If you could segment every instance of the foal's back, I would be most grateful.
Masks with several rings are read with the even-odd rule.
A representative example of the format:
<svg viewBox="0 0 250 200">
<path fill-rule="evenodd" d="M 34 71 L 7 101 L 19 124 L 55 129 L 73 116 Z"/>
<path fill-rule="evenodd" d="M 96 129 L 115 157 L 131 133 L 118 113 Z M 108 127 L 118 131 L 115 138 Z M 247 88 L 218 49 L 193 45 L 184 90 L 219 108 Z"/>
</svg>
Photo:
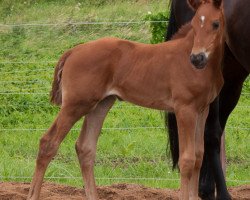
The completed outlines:
<svg viewBox="0 0 250 200">
<path fill-rule="evenodd" d="M 211 91 L 211 84 L 214 74 L 209 66 L 202 70 L 195 69 L 190 62 L 190 55 L 194 38 L 194 33 L 189 24 L 180 30 L 176 38 L 171 41 L 159 44 L 146 44 L 115 38 L 104 38 L 74 47 L 71 51 L 71 55 L 68 57 L 64 67 L 64 73 L 68 75 L 63 78 L 63 90 L 71 94 L 65 95 L 72 101 L 82 101 L 88 97 L 89 102 L 96 102 L 110 95 L 114 95 L 126 101 L 142 106 L 162 110 L 174 111 L 174 100 L 182 98 L 183 101 L 191 101 L 200 97 L 204 103 L 204 96 Z M 206 102 L 213 98 L 213 94 L 212 97 L 207 97 Z"/>
<path fill-rule="evenodd" d="M 178 80 L 176 84 L 176 76 L 187 77 L 178 73 L 187 69 L 191 69 L 192 67 L 189 61 L 188 53 L 183 53 L 185 46 L 182 40 L 178 40 L 156 45 L 139 43 L 115 38 L 104 38 L 98 40 L 76 46 L 71 50 L 71 54 L 67 59 L 64 66 L 63 73 L 68 75 L 62 78 L 64 94 L 71 93 L 67 97 L 81 100 L 88 95 L 89 98 L 90 90 L 94 99 L 102 99 L 110 95 L 115 95 L 124 100 L 143 106 L 163 110 L 172 110 L 171 91 L 174 85 L 178 85 Z M 181 51 L 179 47 L 182 44 L 183 48 Z M 93 99 L 88 100 L 93 102 Z"/>
</svg>

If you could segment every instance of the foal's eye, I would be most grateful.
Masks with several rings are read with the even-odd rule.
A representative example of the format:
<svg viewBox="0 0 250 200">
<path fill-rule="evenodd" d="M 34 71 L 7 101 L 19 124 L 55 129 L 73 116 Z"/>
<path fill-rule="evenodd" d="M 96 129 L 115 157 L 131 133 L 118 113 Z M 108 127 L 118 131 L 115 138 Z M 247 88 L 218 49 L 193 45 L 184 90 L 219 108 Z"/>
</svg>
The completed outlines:
<svg viewBox="0 0 250 200">
<path fill-rule="evenodd" d="M 213 30 L 217 30 L 218 29 L 220 24 L 219 21 L 216 21 L 212 23 Z"/>
</svg>

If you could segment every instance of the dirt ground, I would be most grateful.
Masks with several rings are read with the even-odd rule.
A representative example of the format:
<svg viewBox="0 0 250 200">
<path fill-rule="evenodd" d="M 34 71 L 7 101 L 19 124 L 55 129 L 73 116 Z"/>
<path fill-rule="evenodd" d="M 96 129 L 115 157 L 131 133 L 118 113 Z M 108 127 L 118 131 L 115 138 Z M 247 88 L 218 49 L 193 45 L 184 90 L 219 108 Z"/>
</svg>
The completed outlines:
<svg viewBox="0 0 250 200">
<path fill-rule="evenodd" d="M 132 184 L 113 184 L 115 185 L 98 187 L 98 191 L 100 199 L 105 200 L 178 200 L 178 190 L 162 189 L 156 189 L 145 187 L 140 185 Z M 46 182 L 43 186 L 41 194 L 41 200 L 85 200 L 83 190 L 78 188 Z M 2 182 L 0 185 L 0 200 L 25 200 L 27 196 L 29 188 L 29 183 L 20 183 Z M 229 189 L 232 196 L 234 200 L 250 200 L 250 185 L 242 185 L 244 186 L 233 187 Z"/>
</svg>

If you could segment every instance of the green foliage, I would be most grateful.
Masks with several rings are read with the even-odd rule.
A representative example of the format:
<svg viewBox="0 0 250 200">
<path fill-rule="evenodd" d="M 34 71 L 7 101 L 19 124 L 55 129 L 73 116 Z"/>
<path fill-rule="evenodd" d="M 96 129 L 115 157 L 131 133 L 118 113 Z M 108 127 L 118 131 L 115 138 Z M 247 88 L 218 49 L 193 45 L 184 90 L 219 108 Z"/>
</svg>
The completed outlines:
<svg viewBox="0 0 250 200">
<path fill-rule="evenodd" d="M 10 16 L 13 10 L 13 5 L 11 1 L 7 0 L 3 0 L 1 3 L 2 6 L 1 11 L 1 16 L 4 17 Z"/>
<path fill-rule="evenodd" d="M 250 93 L 250 77 L 248 77 L 244 83 L 243 86 L 243 92 L 248 93 Z"/>
<path fill-rule="evenodd" d="M 58 112 L 59 108 L 49 104 L 49 98 L 48 94 L 51 88 L 54 66 L 62 53 L 75 44 L 81 43 L 107 36 L 113 36 L 145 43 L 153 43 L 162 42 L 166 29 L 166 23 L 164 23 L 77 25 L 67 24 L 55 26 L 40 26 L 0 27 L 0 61 L 7 62 L 36 62 L 34 63 L 0 63 L 0 74 L 1 78 L 0 91 L 0 175 L 4 181 L 16 181 L 7 177 L 32 177 L 36 156 L 38 148 L 39 139 L 43 133 L 51 124 Z M 126 177 L 166 178 L 170 179 L 179 177 L 177 172 L 172 172 L 169 158 L 166 154 L 166 135 L 164 129 L 133 129 L 121 130 L 104 128 L 123 127 L 127 128 L 134 127 L 163 127 L 163 120 L 158 111 L 132 106 L 123 102 L 117 102 L 107 116 L 98 144 L 95 172 L 96 176 L 109 178 Z M 59 23 L 73 21 L 120 21 L 167 20 L 165 9 L 167 5 L 165 0 L 146 1 L 100 0 L 91 1 L 57 0 L 18 1 L 2 0 L 0 4 L 0 17 L 1 23 L 11 24 L 18 23 Z M 249 145 L 245 142 L 249 140 L 249 130 L 235 129 L 228 128 L 227 133 L 228 169 L 227 176 L 232 179 L 249 179 Z M 64 177 L 69 176 L 80 177 L 79 165 L 75 152 L 74 145 L 79 133 L 82 123 L 82 119 L 67 136 L 60 148 L 58 155 L 50 164 L 46 176 Z M 250 110 L 237 108 L 229 120 L 229 126 L 249 127 L 250 115 Z M 172 181 L 138 180 L 126 180 L 126 182 L 138 183 L 156 187 L 178 187 L 178 182 Z M 62 179 L 50 179 L 65 184 L 82 186 L 82 178 Z M 239 105 L 246 106 L 250 103 L 249 96 L 242 96 Z M 99 180 L 98 184 L 113 184 L 115 180 Z M 249 93 L 249 78 L 244 87 L 243 91 Z M 30 179 L 19 179 L 18 181 L 30 181 Z M 46 94 L 17 94 L 20 93 L 35 93 Z M 158 14 L 147 15 L 149 12 Z M 117 179 L 118 182 L 125 181 Z"/>
<path fill-rule="evenodd" d="M 167 24 L 168 17 L 167 12 L 160 12 L 156 14 L 149 14 L 144 18 L 147 20 L 151 21 L 150 24 L 150 28 L 152 33 L 152 37 L 150 41 L 153 44 L 160 43 L 164 41 L 165 36 L 166 32 Z"/>
</svg>

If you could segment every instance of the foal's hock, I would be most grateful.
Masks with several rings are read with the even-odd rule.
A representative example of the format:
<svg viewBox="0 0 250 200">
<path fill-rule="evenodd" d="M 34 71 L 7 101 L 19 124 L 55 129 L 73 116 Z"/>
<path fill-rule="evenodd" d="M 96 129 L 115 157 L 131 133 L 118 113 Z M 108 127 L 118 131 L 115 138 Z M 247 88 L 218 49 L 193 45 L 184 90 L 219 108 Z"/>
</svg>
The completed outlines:
<svg viewBox="0 0 250 200">
<path fill-rule="evenodd" d="M 44 175 L 48 164 L 56 154 L 60 144 L 74 124 L 83 116 L 85 117 L 81 132 L 76 144 L 76 150 L 82 171 L 87 199 L 92 200 L 98 199 L 94 176 L 94 164 L 97 140 L 105 117 L 117 98 L 144 107 L 174 112 L 177 116 L 180 148 L 180 159 L 179 164 L 181 175 L 181 199 L 198 199 L 198 186 L 199 172 L 203 155 L 203 138 L 205 121 L 207 117 L 209 105 L 219 93 L 223 83 L 220 65 L 222 57 L 224 38 L 224 20 L 219 1 L 208 1 L 189 0 L 190 5 L 197 10 L 191 24 L 187 24 L 180 30 L 172 41 L 156 45 L 144 44 L 113 38 L 105 38 L 76 46 L 63 55 L 56 66 L 51 97 L 51 101 L 56 104 L 61 104 L 61 108 L 53 124 L 41 139 L 39 151 L 36 163 L 36 167 L 28 197 L 28 199 L 38 199 Z M 215 22 L 218 26 L 214 26 Z"/>
</svg>

